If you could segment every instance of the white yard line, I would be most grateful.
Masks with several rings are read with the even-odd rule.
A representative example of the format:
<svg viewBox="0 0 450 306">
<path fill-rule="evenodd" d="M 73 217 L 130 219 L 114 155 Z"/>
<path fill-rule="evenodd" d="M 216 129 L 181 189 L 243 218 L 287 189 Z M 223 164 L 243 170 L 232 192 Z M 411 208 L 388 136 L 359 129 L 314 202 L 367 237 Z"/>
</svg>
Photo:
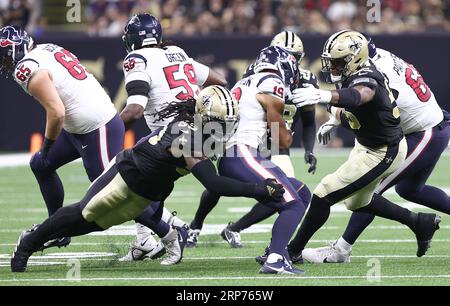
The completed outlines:
<svg viewBox="0 0 450 306">
<path fill-rule="evenodd" d="M 356 279 L 371 280 L 366 276 L 359 276 L 357 275 L 351 276 L 280 276 L 266 276 L 238 276 L 223 277 L 217 276 L 193 277 L 121 277 L 117 278 L 113 277 L 83 278 L 79 280 L 84 282 L 89 281 L 107 282 L 116 281 L 162 281 L 205 280 L 256 280 L 279 279 L 313 280 L 323 279 L 324 280 L 337 280 Z M 381 276 L 381 281 L 384 279 L 446 279 L 450 278 L 450 275 L 444 275 L 385 275 Z M 69 282 L 71 283 L 76 282 L 72 279 L 62 278 L 47 278 L 49 279 L 41 278 L 37 279 L 33 278 L 27 279 L 0 279 L 0 282 L 6 283 L 17 282 Z"/>
</svg>

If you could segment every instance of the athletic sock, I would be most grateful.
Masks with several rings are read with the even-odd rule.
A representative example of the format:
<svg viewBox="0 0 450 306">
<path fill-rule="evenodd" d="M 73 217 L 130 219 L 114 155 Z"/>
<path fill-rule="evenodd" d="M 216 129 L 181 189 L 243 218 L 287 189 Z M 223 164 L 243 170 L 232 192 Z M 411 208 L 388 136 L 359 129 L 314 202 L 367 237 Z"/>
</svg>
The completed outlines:
<svg viewBox="0 0 450 306">
<path fill-rule="evenodd" d="M 192 229 L 202 229 L 204 221 L 207 216 L 217 204 L 220 198 L 221 197 L 207 190 L 205 190 L 202 195 L 201 197 L 199 206 L 197 210 L 193 221 L 191 222 L 190 227 Z"/>
<path fill-rule="evenodd" d="M 246 214 L 237 221 L 229 226 L 230 231 L 239 232 L 270 217 L 276 213 L 276 210 L 265 205 L 260 203 L 258 203 L 252 207 L 251 211 Z"/>
<path fill-rule="evenodd" d="M 358 238 L 362 233 L 371 223 L 375 219 L 375 214 L 356 211 L 352 213 L 351 217 L 343 235 L 342 238 L 352 246 Z"/>
</svg>

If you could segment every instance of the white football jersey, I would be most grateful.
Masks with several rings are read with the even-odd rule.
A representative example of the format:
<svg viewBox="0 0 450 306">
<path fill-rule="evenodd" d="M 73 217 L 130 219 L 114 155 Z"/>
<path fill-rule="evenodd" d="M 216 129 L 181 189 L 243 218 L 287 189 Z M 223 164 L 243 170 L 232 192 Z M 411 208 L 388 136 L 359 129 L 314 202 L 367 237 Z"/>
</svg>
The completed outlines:
<svg viewBox="0 0 450 306">
<path fill-rule="evenodd" d="M 377 48 L 377 54 L 373 60 L 376 67 L 382 71 L 387 77 L 389 81 L 389 86 L 399 94 L 396 102 L 401 114 L 401 124 L 404 134 L 408 134 L 423 131 L 431 128 L 440 123 L 443 119 L 443 113 L 437 102 L 433 93 L 424 81 L 422 77 L 414 67 L 395 55 L 383 49 Z"/>
<path fill-rule="evenodd" d="M 238 127 L 236 132 L 227 143 L 227 147 L 237 144 L 244 144 L 256 148 L 265 143 L 267 138 L 267 131 L 268 127 L 267 122 L 266 111 L 255 96 L 259 93 L 264 93 L 276 96 L 284 102 L 286 91 L 284 83 L 280 77 L 276 74 L 263 72 L 254 74 L 238 82 L 232 89 L 232 93 L 239 103 L 239 114 L 240 118 Z"/>
<path fill-rule="evenodd" d="M 117 113 L 112 103 L 110 98 L 100 84 L 91 73 L 89 73 L 86 69 L 73 54 L 59 46 L 52 44 L 40 44 L 30 52 L 18 63 L 14 72 L 14 77 L 17 83 L 28 93 L 28 85 L 31 78 L 37 71 L 44 70 L 48 71 L 52 79 L 57 92 L 65 107 L 65 115 L 64 128 L 67 132 L 77 134 L 85 134 L 93 131 L 103 126 L 111 120 Z"/>
<path fill-rule="evenodd" d="M 148 100 L 143 101 L 134 99 L 130 96 L 126 104 L 139 104 L 145 108 L 144 114 L 147 124 L 151 130 L 164 126 L 171 122 L 172 118 L 166 119 L 162 121 L 156 121 L 157 118 L 154 113 L 166 107 L 168 103 L 177 102 L 191 98 L 196 98 L 202 85 L 206 82 L 209 74 L 209 68 L 206 66 L 197 62 L 188 56 L 183 49 L 176 46 L 170 46 L 162 48 L 143 48 L 129 53 L 125 59 L 123 68 L 125 77 L 125 83 L 127 84 L 133 81 L 144 81 L 150 84 L 150 90 Z"/>
</svg>

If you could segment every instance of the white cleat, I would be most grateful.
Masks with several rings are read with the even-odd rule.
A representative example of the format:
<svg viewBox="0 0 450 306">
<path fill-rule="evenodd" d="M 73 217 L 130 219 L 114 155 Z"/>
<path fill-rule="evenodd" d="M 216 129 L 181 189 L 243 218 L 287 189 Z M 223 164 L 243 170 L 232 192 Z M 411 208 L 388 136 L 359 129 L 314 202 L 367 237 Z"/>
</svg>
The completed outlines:
<svg viewBox="0 0 450 306">
<path fill-rule="evenodd" d="M 164 245 L 166 252 L 167 256 L 161 263 L 161 265 L 172 265 L 177 264 L 182 261 L 183 255 L 183 251 L 185 246 L 187 242 L 188 232 L 188 227 L 173 227 L 169 233 L 163 238 L 161 240 Z"/>
<path fill-rule="evenodd" d="M 312 263 L 350 263 L 351 249 L 347 251 L 339 247 L 336 242 L 331 242 L 329 246 L 325 247 L 304 249 L 302 253 L 302 256 L 305 261 Z"/>
<path fill-rule="evenodd" d="M 137 261 L 151 259 L 155 259 L 159 258 L 165 254 L 165 250 L 164 245 L 161 241 L 157 241 L 153 236 L 154 235 L 150 235 L 145 238 L 140 239 L 136 239 L 132 244 L 128 253 L 123 257 L 118 260 L 122 262 L 133 261 Z"/>
<path fill-rule="evenodd" d="M 201 230 L 199 229 L 189 229 L 188 234 L 187 242 L 186 247 L 189 248 L 194 248 L 198 246 L 198 240 Z"/>
</svg>

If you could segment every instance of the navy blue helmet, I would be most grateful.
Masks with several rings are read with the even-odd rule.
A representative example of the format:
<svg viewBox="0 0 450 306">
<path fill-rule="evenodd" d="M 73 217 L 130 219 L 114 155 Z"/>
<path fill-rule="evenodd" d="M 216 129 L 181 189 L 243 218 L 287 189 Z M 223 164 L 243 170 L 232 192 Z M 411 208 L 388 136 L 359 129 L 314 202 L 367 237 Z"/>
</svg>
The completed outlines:
<svg viewBox="0 0 450 306">
<path fill-rule="evenodd" d="M 31 37 L 21 28 L 17 26 L 7 26 L 0 29 L 0 75 L 3 75 L 7 77 L 11 76 L 18 62 L 21 61 L 28 52 L 28 51 L 33 45 L 33 41 Z"/>
<path fill-rule="evenodd" d="M 142 13 L 134 16 L 128 21 L 126 25 L 124 30 L 124 34 L 122 38 L 125 44 L 127 51 L 130 52 L 140 49 L 147 46 L 156 45 L 160 44 L 162 41 L 162 28 L 160 23 L 158 19 L 151 15 L 146 13 Z"/>
<path fill-rule="evenodd" d="M 294 56 L 290 53 L 284 49 L 277 46 L 271 46 L 265 48 L 261 50 L 254 64 L 253 69 L 255 73 L 261 72 L 263 70 L 274 70 L 279 72 L 286 86 L 290 86 L 298 83 L 300 75 L 298 67 L 298 63 Z"/>
</svg>

